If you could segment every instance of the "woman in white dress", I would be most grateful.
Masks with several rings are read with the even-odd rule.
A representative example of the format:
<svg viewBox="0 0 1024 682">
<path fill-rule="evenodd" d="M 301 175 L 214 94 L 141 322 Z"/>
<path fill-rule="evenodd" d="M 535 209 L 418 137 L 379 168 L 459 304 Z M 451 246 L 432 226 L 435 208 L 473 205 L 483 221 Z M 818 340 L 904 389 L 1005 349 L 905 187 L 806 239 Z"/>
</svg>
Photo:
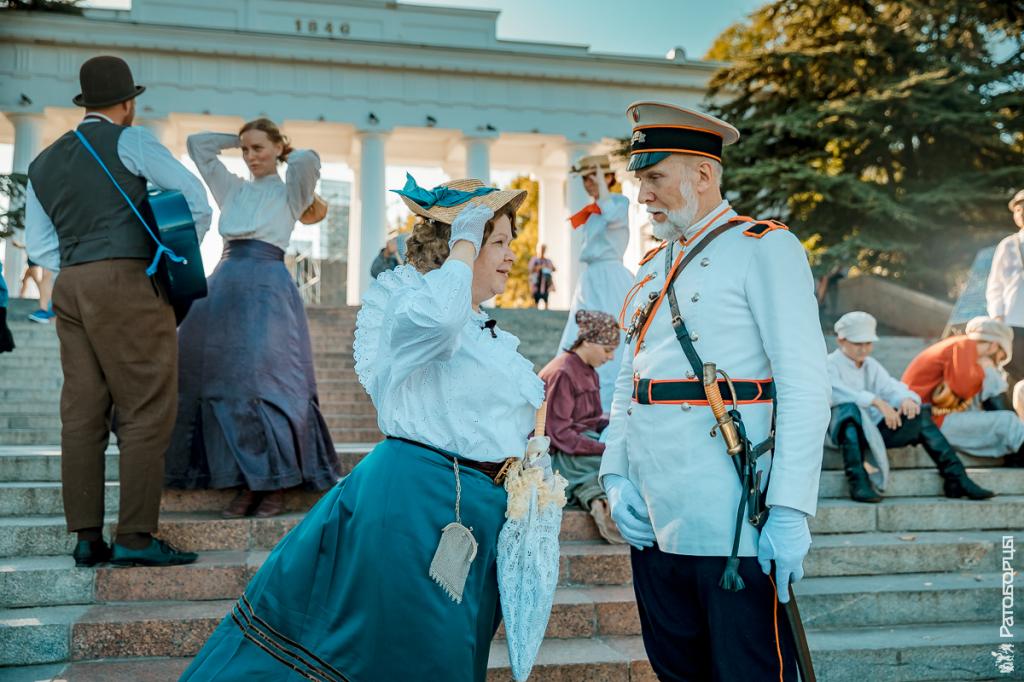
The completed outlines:
<svg viewBox="0 0 1024 682">
<path fill-rule="evenodd" d="M 479 304 L 504 291 L 514 257 L 515 213 L 526 194 L 522 190 L 499 191 L 474 180 L 459 180 L 428 190 L 406 186 L 403 196 L 420 220 L 408 242 L 408 264 L 380 274 L 364 295 L 357 321 L 354 351 L 357 375 L 376 406 L 380 430 L 388 436 L 317 504 L 272 553 L 184 675 L 183 681 L 307 679 L 360 682 L 403 680 L 484 682 L 490 645 L 500 619 L 496 564 L 497 538 L 505 517 L 507 496 L 502 484 L 507 459 L 522 455 L 545 391 L 530 362 L 517 352 L 518 339 L 495 327 Z M 461 526 L 452 545 L 441 539 L 457 521 Z"/>
<path fill-rule="evenodd" d="M 273 121 L 259 118 L 244 125 L 238 135 L 206 132 L 188 136 L 187 149 L 221 210 L 218 228 L 224 240 L 224 256 L 209 279 L 209 295 L 195 303 L 179 329 L 179 404 L 172 442 L 165 459 L 165 484 L 172 488 L 240 488 L 223 513 L 224 517 L 272 516 L 284 510 L 282 490 L 300 485 L 311 490 L 327 490 L 339 477 L 338 461 L 326 423 L 320 413 L 307 320 L 301 297 L 283 261 L 296 221 L 313 202 L 321 164 L 315 151 L 292 149 Z M 252 177 L 246 180 L 228 170 L 218 156 L 224 150 L 239 147 Z M 277 164 L 287 161 L 286 178 L 279 177 Z"/>
<path fill-rule="evenodd" d="M 622 262 L 629 240 L 628 199 L 621 194 L 609 192 L 615 181 L 607 155 L 597 155 L 582 158 L 572 172 L 580 176 L 586 192 L 595 200 L 571 217 L 572 228 L 583 230 L 583 244 L 580 254 L 582 268 L 572 299 L 568 319 L 559 344 L 559 351 L 566 350 L 578 339 L 579 331 L 575 318 L 577 310 L 599 311 L 618 317 L 625 298 L 633 283 L 634 275 Z M 612 396 L 623 353 L 621 339 L 615 357 L 598 369 L 602 408 L 606 412 L 610 412 Z"/>
</svg>

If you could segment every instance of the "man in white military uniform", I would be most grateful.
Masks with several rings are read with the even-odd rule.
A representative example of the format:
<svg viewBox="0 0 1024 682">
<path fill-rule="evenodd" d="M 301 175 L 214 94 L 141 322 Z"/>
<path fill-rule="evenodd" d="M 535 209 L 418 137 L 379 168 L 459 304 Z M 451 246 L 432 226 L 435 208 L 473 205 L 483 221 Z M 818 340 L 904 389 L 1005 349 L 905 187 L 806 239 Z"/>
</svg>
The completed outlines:
<svg viewBox="0 0 1024 682">
<path fill-rule="evenodd" d="M 826 350 L 818 317 L 812 278 L 803 246 L 782 224 L 740 217 L 720 195 L 722 147 L 738 140 L 739 132 L 728 123 L 690 109 L 656 102 L 636 102 L 626 110 L 633 126 L 630 167 L 640 182 L 639 198 L 652 216 L 655 235 L 666 242 L 645 257 L 624 311 L 632 332 L 615 390 L 601 476 L 618 528 L 631 545 L 634 582 L 647 654 L 655 671 L 662 680 L 796 680 L 795 650 L 780 603 L 789 600 L 789 583 L 800 579 L 810 539 L 806 518 L 816 512 L 823 439 L 830 417 Z M 734 379 L 750 460 L 757 459 L 758 471 L 752 486 L 766 488 L 766 497 L 741 495 L 739 458 L 727 454 L 722 432 L 710 433 L 716 423 L 699 373 L 700 361 L 715 364 Z M 752 505 L 765 500 L 769 511 L 760 531 L 751 523 Z M 730 408 L 732 390 L 721 380 L 716 383 Z M 677 270 L 673 286 L 665 287 L 670 270 Z M 773 442 L 774 461 L 767 472 Z"/>
</svg>

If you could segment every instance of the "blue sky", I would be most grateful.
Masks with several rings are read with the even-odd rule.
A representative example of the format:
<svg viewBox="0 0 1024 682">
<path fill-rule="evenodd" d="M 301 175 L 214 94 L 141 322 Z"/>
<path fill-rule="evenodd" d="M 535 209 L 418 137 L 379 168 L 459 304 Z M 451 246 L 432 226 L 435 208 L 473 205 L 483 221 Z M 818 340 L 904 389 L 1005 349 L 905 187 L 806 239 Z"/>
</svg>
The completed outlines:
<svg viewBox="0 0 1024 682">
<path fill-rule="evenodd" d="M 763 4 L 766 0 L 717 0 L 714 4 L 696 0 L 411 0 L 408 4 L 436 5 L 501 10 L 497 28 L 500 39 L 589 45 L 596 52 L 663 57 L 671 48 L 682 46 L 690 58 L 701 58 L 720 32 Z M 124 8 L 130 5 L 129 0 L 93 0 L 85 5 Z"/>
<path fill-rule="evenodd" d="M 571 43 L 589 45 L 594 52 L 629 54 L 660 57 L 676 46 L 684 47 L 689 58 L 701 58 L 722 30 L 764 4 L 767 0 L 717 0 L 713 3 L 693 0 L 483 0 L 414 0 L 414 4 L 470 7 L 501 10 L 498 24 L 498 37 L 504 39 Z"/>
</svg>

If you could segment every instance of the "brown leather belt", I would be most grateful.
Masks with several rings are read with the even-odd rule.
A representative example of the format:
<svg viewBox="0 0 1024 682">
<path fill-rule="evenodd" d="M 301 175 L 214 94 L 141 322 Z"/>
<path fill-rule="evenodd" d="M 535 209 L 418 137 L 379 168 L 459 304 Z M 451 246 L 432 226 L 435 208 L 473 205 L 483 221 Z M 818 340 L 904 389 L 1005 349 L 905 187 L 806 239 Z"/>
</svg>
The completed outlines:
<svg viewBox="0 0 1024 682">
<path fill-rule="evenodd" d="M 484 462 L 463 458 L 458 458 L 440 449 L 424 443 L 401 437 L 387 436 L 387 438 L 404 442 L 411 445 L 425 449 L 440 455 L 450 462 L 458 462 L 459 466 L 479 471 L 488 477 L 496 485 L 502 485 L 509 468 L 518 458 L 511 457 L 499 462 Z"/>
</svg>

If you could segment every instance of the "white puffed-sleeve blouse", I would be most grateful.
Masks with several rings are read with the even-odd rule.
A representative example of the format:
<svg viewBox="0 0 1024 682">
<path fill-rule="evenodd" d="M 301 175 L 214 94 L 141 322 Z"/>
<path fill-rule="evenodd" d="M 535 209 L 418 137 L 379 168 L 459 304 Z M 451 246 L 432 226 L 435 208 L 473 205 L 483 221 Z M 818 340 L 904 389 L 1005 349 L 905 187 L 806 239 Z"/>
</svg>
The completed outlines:
<svg viewBox="0 0 1024 682">
<path fill-rule="evenodd" d="M 522 454 L 544 396 L 543 383 L 534 372 L 530 361 L 518 353 L 519 339 L 505 331 L 484 326 L 488 319 L 486 313 L 471 310 L 472 269 L 462 262 L 454 260 L 424 275 L 408 264 L 381 274 L 365 293 L 357 319 L 354 345 L 355 371 L 377 409 L 379 429 L 386 435 L 408 438 L 478 461 L 494 462 Z"/>
<path fill-rule="evenodd" d="M 240 147 L 239 136 L 231 134 L 204 132 L 188 136 L 187 149 L 221 210 L 217 231 L 227 240 L 240 239 L 258 239 L 287 250 L 296 220 L 312 202 L 315 187 L 320 175 L 320 160 L 315 151 L 297 149 L 288 154 L 286 176 L 283 181 L 277 173 L 255 179 L 244 179 L 228 170 L 219 157 L 221 150 Z"/>
</svg>

